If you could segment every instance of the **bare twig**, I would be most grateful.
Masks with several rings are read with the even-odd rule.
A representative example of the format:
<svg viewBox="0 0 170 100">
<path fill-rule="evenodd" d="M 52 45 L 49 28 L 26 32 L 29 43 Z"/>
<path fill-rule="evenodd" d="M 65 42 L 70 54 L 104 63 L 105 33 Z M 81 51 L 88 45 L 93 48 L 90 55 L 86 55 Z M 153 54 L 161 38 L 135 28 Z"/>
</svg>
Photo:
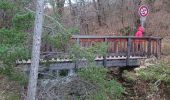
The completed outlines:
<svg viewBox="0 0 170 100">
<path fill-rule="evenodd" d="M 44 16 L 57 24 L 61 29 L 67 33 L 68 33 L 64 27 L 59 23 L 61 22 L 59 22 L 52 17 L 46 14 L 44 14 Z M 35 11 L 33 11 L 30 9 L 26 7 L 25 8 L 26 10 L 32 13 L 35 13 Z"/>
<path fill-rule="evenodd" d="M 54 28 L 49 26 L 44 26 L 43 24 L 43 28 L 47 28 L 51 30 L 49 33 L 53 32 L 52 33 L 52 35 L 55 35 L 55 31 L 54 33 L 55 29 Z"/>
</svg>

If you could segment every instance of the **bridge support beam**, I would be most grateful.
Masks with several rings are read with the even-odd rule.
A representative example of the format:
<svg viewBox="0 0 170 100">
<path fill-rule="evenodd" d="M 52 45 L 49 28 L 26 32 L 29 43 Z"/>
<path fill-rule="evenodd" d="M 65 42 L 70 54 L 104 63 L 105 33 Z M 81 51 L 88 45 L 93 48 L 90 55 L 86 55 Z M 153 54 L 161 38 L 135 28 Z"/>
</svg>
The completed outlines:
<svg viewBox="0 0 170 100">
<path fill-rule="evenodd" d="M 69 69 L 68 74 L 68 76 L 72 76 L 75 75 L 75 69 Z"/>
</svg>

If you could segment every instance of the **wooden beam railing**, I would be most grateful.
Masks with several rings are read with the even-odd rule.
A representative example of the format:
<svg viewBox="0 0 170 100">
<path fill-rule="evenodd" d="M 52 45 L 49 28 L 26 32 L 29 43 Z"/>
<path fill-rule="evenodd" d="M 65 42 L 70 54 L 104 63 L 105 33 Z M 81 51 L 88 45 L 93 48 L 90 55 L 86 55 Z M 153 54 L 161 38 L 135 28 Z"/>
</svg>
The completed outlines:
<svg viewBox="0 0 170 100">
<path fill-rule="evenodd" d="M 96 43 L 105 42 L 107 42 L 108 46 L 108 55 L 119 56 L 126 56 L 127 58 L 131 56 L 148 57 L 153 56 L 160 57 L 161 51 L 161 42 L 162 38 L 158 37 L 143 37 L 139 38 L 132 36 L 91 36 L 73 35 L 72 38 L 73 42 L 78 42 L 76 43 L 82 47 L 88 47 L 92 46 Z"/>
</svg>

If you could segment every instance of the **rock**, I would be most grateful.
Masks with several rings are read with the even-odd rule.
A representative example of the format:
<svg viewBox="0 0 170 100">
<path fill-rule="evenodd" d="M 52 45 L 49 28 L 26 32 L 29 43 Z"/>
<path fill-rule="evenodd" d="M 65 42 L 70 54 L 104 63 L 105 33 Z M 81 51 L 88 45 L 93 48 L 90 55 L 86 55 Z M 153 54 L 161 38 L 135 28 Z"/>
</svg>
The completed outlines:
<svg viewBox="0 0 170 100">
<path fill-rule="evenodd" d="M 157 58 L 156 57 L 153 57 L 149 58 L 145 60 L 145 64 L 148 63 L 152 64 L 156 64 L 157 62 Z"/>
<path fill-rule="evenodd" d="M 146 68 L 147 67 L 155 65 L 156 64 L 146 63 L 145 64 Z"/>
<path fill-rule="evenodd" d="M 135 71 L 139 71 L 138 70 L 147 68 L 149 66 L 140 66 L 140 67 L 134 69 Z"/>
</svg>

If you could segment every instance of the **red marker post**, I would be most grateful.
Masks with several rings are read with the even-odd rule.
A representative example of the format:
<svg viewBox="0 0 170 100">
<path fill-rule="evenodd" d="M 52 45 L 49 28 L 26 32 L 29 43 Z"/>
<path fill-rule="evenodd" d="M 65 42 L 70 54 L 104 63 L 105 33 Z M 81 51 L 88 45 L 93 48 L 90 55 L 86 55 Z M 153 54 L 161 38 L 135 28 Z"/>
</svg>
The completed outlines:
<svg viewBox="0 0 170 100">
<path fill-rule="evenodd" d="M 144 25 L 146 18 L 147 17 L 149 13 L 149 9 L 148 6 L 144 5 L 143 5 L 139 7 L 138 11 L 140 18 L 142 28 L 143 26 L 144 28 Z"/>
</svg>

